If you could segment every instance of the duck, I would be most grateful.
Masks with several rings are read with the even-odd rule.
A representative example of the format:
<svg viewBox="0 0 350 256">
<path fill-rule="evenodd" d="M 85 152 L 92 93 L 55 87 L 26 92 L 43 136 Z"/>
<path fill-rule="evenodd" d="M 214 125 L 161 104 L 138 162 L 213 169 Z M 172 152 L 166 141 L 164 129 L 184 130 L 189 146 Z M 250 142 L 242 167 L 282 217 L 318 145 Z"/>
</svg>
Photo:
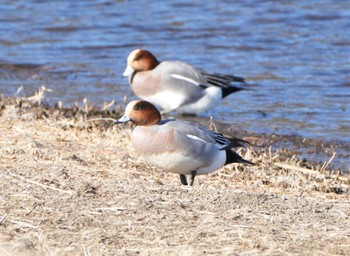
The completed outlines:
<svg viewBox="0 0 350 256">
<path fill-rule="evenodd" d="M 162 108 L 161 114 L 166 114 L 170 112 L 174 112 L 191 115 L 196 115 L 210 110 L 219 105 L 222 99 L 235 92 L 246 90 L 241 86 L 236 86 L 231 83 L 236 83 L 245 84 L 244 78 L 232 75 L 225 75 L 214 73 L 207 73 L 184 62 L 180 61 L 158 61 L 156 57 L 150 52 L 144 49 L 135 49 L 127 56 L 127 66 L 122 76 L 127 77 L 132 91 L 138 97 Z"/>
<path fill-rule="evenodd" d="M 205 175 L 211 173 L 225 165 L 233 163 L 240 163 L 253 165 L 254 163 L 244 159 L 232 149 L 232 147 L 243 146 L 247 141 L 237 138 L 230 138 L 226 137 L 220 133 L 207 129 L 202 126 L 188 121 L 172 119 L 161 120 L 161 115 L 159 111 L 152 103 L 142 100 L 135 100 L 128 103 L 126 107 L 125 112 L 115 123 L 118 124 L 129 122 L 134 124 L 130 137 L 134 149 L 138 153 L 149 163 L 166 172 L 178 174 L 182 185 L 193 185 L 196 175 Z M 188 174 L 190 177 L 190 184 L 187 178 Z"/>
</svg>

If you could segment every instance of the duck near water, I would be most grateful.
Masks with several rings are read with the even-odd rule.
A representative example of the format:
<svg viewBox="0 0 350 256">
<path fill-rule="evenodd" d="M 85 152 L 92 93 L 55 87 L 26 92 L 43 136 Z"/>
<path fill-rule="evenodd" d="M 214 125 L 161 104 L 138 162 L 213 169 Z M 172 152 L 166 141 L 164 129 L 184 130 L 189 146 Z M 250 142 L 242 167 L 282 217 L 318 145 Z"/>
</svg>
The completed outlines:
<svg viewBox="0 0 350 256">
<path fill-rule="evenodd" d="M 207 129 L 190 122 L 179 120 L 165 120 L 161 121 L 161 115 L 157 108 L 152 104 L 146 101 L 140 100 L 136 100 L 129 103 L 126 108 L 124 115 L 115 124 L 128 122 L 130 121 L 136 125 L 131 133 L 131 141 L 135 150 L 145 158 L 148 162 L 165 171 L 179 174 L 182 185 L 188 185 L 186 175 L 191 175 L 190 184 L 192 187 L 196 175 L 201 175 L 210 173 L 225 165 L 232 163 L 237 163 L 254 164 L 244 159 L 230 148 L 237 146 L 242 146 L 246 141 L 236 138 L 229 139 L 221 134 Z"/>
<path fill-rule="evenodd" d="M 129 77 L 129 83 L 133 92 L 138 97 L 162 108 L 162 113 L 167 113 L 173 111 L 186 114 L 198 114 L 206 111 L 218 106 L 223 98 L 233 93 L 245 89 L 231 84 L 235 82 L 244 83 L 244 78 L 231 75 L 212 74 L 206 73 L 186 63 L 179 61 L 167 61 L 159 62 L 153 54 L 143 49 L 136 49 L 131 52 L 127 59 L 127 67 L 123 75 Z"/>
</svg>

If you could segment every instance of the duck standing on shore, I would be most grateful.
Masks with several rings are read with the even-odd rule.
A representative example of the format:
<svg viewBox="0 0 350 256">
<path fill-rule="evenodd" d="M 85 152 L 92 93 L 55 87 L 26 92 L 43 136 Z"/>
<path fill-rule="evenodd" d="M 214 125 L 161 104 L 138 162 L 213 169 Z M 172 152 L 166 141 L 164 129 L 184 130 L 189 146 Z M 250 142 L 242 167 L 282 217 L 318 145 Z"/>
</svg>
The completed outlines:
<svg viewBox="0 0 350 256">
<path fill-rule="evenodd" d="M 136 151 L 142 155 L 148 162 L 165 171 L 179 174 L 181 183 L 188 186 L 186 175 L 191 175 L 190 185 L 192 186 L 196 175 L 207 174 L 212 172 L 227 164 L 234 163 L 239 163 L 254 164 L 244 159 L 231 149 L 234 146 L 242 146 L 243 140 L 226 138 L 221 134 L 212 131 L 190 122 L 179 120 L 167 120 L 161 121 L 161 115 L 157 108 L 149 102 L 141 100 L 136 100 L 129 103 L 126 108 L 125 113 L 116 123 L 117 124 L 131 121 L 136 125 L 131 133 L 131 141 Z"/>
<path fill-rule="evenodd" d="M 230 94 L 245 89 L 231 84 L 234 82 L 244 83 L 244 79 L 240 77 L 229 75 L 212 74 L 206 73 L 186 63 L 179 61 L 167 61 L 159 62 L 153 54 L 146 50 L 142 49 L 136 49 L 131 52 L 127 59 L 127 67 L 123 75 L 129 77 L 129 83 L 133 92 L 138 97 L 162 108 L 162 113 L 167 113 L 173 111 L 186 114 L 198 114 L 211 109 L 219 105 L 222 99 Z"/>
</svg>

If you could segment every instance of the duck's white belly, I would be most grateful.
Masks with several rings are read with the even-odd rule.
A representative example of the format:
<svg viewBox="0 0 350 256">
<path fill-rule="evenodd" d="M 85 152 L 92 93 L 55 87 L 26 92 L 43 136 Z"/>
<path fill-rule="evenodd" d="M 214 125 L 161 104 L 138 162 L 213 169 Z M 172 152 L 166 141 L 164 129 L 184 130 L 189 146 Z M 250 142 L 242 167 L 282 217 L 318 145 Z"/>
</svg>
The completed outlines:
<svg viewBox="0 0 350 256">
<path fill-rule="evenodd" d="M 196 101 L 191 102 L 183 105 L 178 108 L 177 111 L 181 113 L 196 114 L 204 112 L 209 110 L 219 105 L 221 101 L 222 97 L 222 89 L 218 87 L 213 86 L 208 88 L 203 92 L 205 92 L 201 98 Z"/>
<path fill-rule="evenodd" d="M 203 165 L 203 161 L 200 159 L 194 159 L 193 157 L 179 153 L 169 153 L 148 155 L 144 157 L 148 162 L 161 169 L 165 171 L 180 174 L 189 174 L 193 171 L 197 171 L 197 174 L 207 174 L 214 171 L 218 169 L 224 165 L 226 161 L 226 152 L 223 150 L 217 151 L 217 153 L 213 159 L 215 159 L 208 165 Z"/>
<path fill-rule="evenodd" d="M 176 109 L 181 105 L 182 105 L 185 99 L 185 96 L 179 93 L 178 93 L 171 91 L 162 91 L 156 93 L 152 95 L 144 96 L 140 95 L 140 97 L 147 101 L 151 102 L 153 104 L 161 107 L 162 109 L 167 110 L 172 110 Z"/>
</svg>

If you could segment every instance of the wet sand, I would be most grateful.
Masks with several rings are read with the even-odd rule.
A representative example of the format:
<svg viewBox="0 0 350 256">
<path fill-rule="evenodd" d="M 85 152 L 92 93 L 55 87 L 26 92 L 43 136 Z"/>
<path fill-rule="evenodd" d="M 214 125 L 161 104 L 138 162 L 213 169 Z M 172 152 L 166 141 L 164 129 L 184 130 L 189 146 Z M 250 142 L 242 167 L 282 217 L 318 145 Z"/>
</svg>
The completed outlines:
<svg viewBox="0 0 350 256">
<path fill-rule="evenodd" d="M 2 192 L 0 196 L 0 255 L 347 255 L 350 250 L 350 193 L 348 176 L 337 176 L 337 170 L 331 168 L 331 163 L 320 163 L 310 162 L 288 147 L 275 149 L 267 146 L 277 136 L 253 134 L 212 123 L 207 125 L 226 133 L 231 133 L 251 141 L 252 145 L 238 151 L 246 159 L 255 162 L 257 166 L 229 165 L 207 176 L 199 176 L 193 187 L 181 186 L 177 175 L 165 173 L 143 161 L 133 150 L 128 138 L 128 126 L 114 126 L 111 121 L 96 120 L 96 118 L 117 118 L 121 112 L 113 104 L 106 110 L 92 109 L 88 106 L 68 109 L 38 105 L 35 98 L 0 99 L 0 185 Z"/>
</svg>

